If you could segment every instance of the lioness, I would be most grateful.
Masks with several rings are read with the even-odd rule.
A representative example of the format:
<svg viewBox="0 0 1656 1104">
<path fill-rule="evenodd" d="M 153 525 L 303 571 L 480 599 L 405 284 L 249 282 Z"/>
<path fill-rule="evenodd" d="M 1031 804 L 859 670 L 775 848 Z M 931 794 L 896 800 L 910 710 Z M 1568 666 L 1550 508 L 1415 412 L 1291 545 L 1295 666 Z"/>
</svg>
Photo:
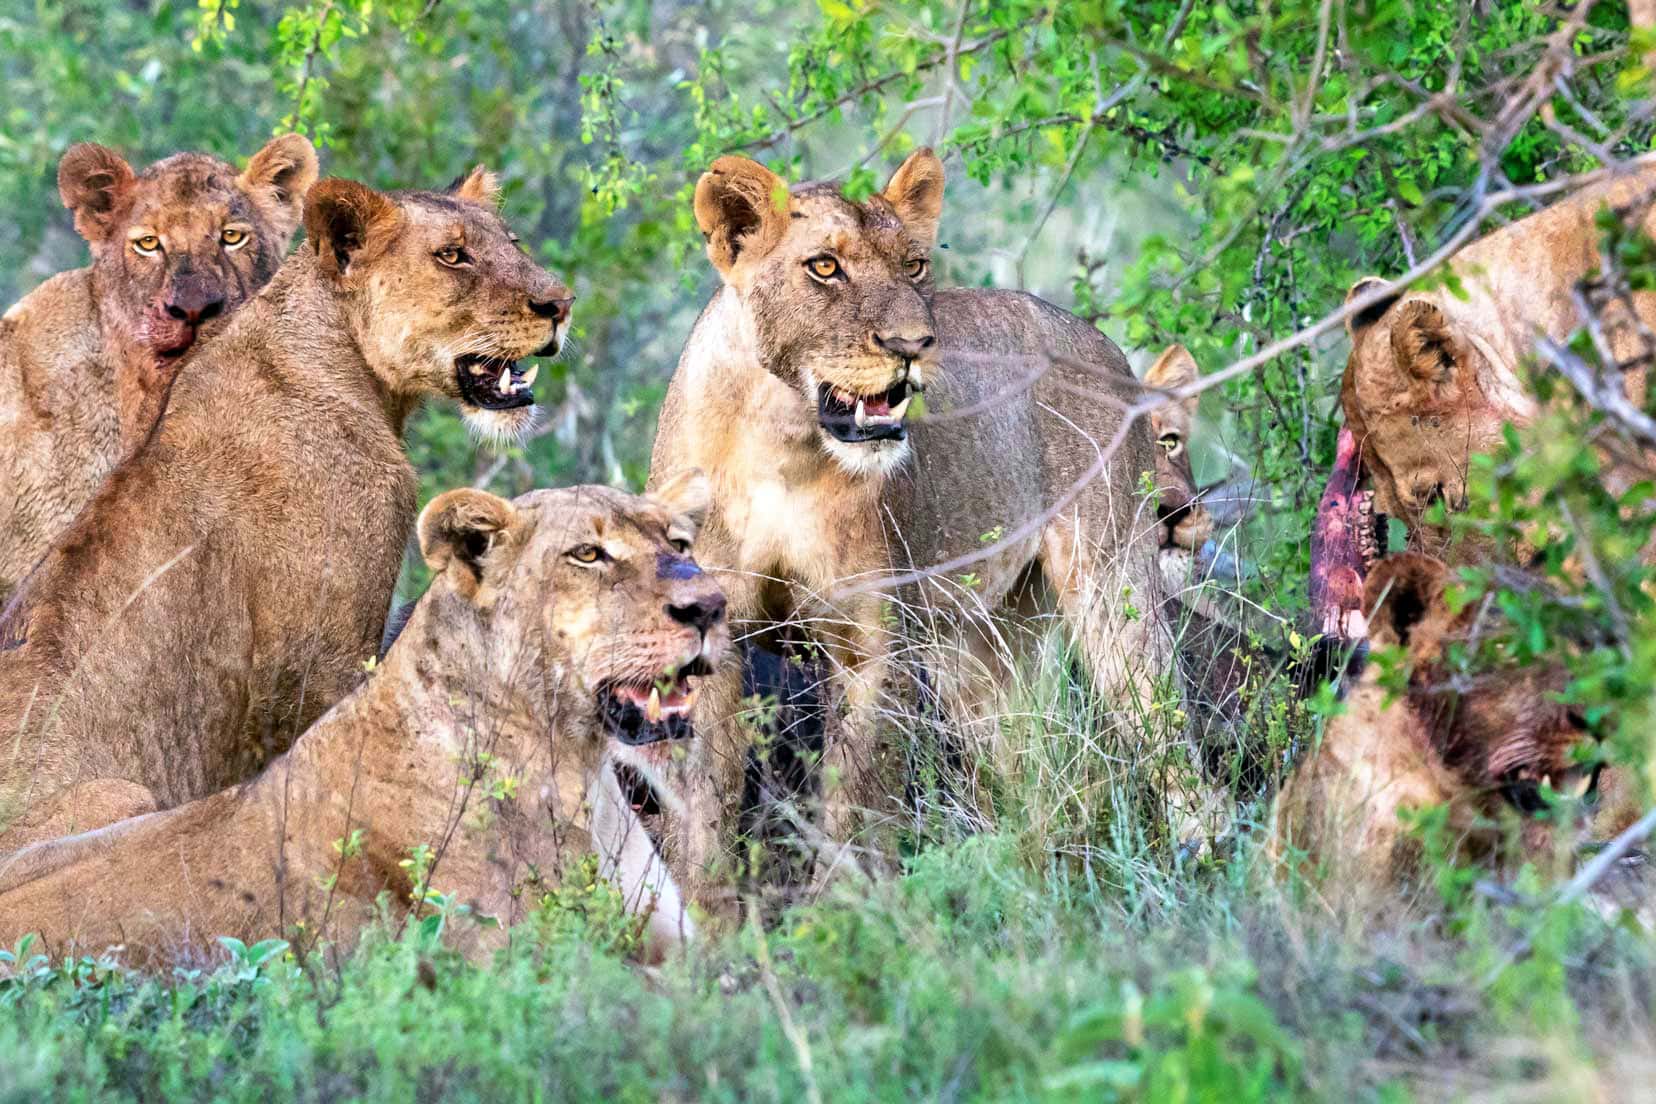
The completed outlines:
<svg viewBox="0 0 1656 1104">
<path fill-rule="evenodd" d="M 719 660 L 730 643 L 722 594 L 687 554 L 707 498 L 699 473 L 643 499 L 596 486 L 534 492 L 509 502 L 478 490 L 451 491 L 433 500 L 418 519 L 419 544 L 435 580 L 380 668 L 255 779 L 186 805 L 25 849 L 0 861 L 0 943 L 39 931 L 54 954 L 97 953 L 116 943 L 139 965 L 159 965 L 185 951 L 212 952 L 220 934 L 251 941 L 301 926 L 305 937 L 348 943 L 378 915 L 386 892 L 398 912 L 422 906 L 424 889 L 507 925 L 523 916 L 578 855 L 595 850 L 658 950 L 678 944 L 693 931 L 680 897 L 629 802 L 673 741 L 689 736 L 686 714 L 697 674 Z M 501 930 L 462 922 L 450 929 L 474 957 L 504 940 Z M 430 857 L 411 872 L 399 865 L 418 852 Z"/>
<path fill-rule="evenodd" d="M 1371 644 L 1403 646 L 1408 661 L 1407 686 L 1396 702 L 1371 663 L 1350 693 L 1343 712 L 1329 721 L 1318 746 L 1285 782 L 1273 810 L 1270 849 L 1275 858 L 1301 861 L 1360 906 L 1387 894 L 1418 869 L 1420 850 L 1399 813 L 1446 804 L 1451 836 L 1471 857 L 1497 859 L 1503 820 L 1544 808 L 1542 782 L 1562 793 L 1583 794 L 1597 782 L 1598 768 L 1579 760 L 1576 751 L 1594 740 L 1581 714 L 1557 699 L 1566 679 L 1561 665 L 1489 670 L 1469 675 L 1452 669 L 1449 653 L 1487 631 L 1492 614 L 1475 603 L 1456 610 L 1445 598 L 1451 571 L 1441 561 L 1418 553 L 1397 553 L 1378 561 L 1366 579 L 1363 605 Z M 1592 825 L 1594 835 L 1610 836 L 1628 823 L 1628 794 L 1602 806 Z M 1552 839 L 1552 826 L 1531 820 L 1519 828 L 1527 857 L 1539 856 Z"/>
<path fill-rule="evenodd" d="M 380 193 L 352 181 L 328 179 L 312 188 L 305 209 L 306 244 L 176 381 L 167 413 L 145 446 L 118 467 L 0 614 L 0 821 L 0 849 L 207 795 L 246 778 L 352 687 L 376 649 L 415 505 L 416 477 L 400 441 L 405 418 L 426 395 L 451 397 L 483 432 L 506 433 L 531 421 L 534 371 L 517 358 L 557 352 L 569 315 L 569 291 L 526 257 L 494 207 L 492 179 L 480 168 L 449 192 Z"/>
<path fill-rule="evenodd" d="M 1452 510 L 1464 504 L 1470 455 L 1490 452 L 1499 442 L 1503 423 L 1528 424 L 1538 409 L 1523 380 L 1520 367 L 1535 351 L 1539 334 L 1561 342 L 1584 323 L 1572 295 L 1579 281 L 1601 266 L 1596 215 L 1607 203 L 1614 208 L 1636 206 L 1656 188 L 1656 164 L 1632 174 L 1588 189 L 1484 237 L 1457 253 L 1449 264 L 1459 288 L 1412 289 L 1354 316 L 1349 323 L 1351 349 L 1341 391 L 1345 420 L 1362 451 L 1362 461 L 1379 512 L 1402 518 L 1421 547 L 1447 554 L 1458 564 L 1484 558 L 1491 551 L 1468 546 L 1448 552 L 1447 534 L 1423 525 L 1425 509 L 1440 499 Z M 1602 314 L 1605 338 L 1618 361 L 1630 362 L 1646 353 L 1637 328 L 1656 326 L 1656 292 L 1636 292 L 1633 297 L 1637 320 L 1614 302 Z M 1626 374 L 1629 396 L 1642 405 L 1646 372 L 1641 363 Z M 1348 301 L 1381 283 L 1370 276 L 1352 287 Z M 1642 210 L 1645 230 L 1656 231 L 1656 212 Z M 1626 485 L 1612 470 L 1612 484 Z"/>
<path fill-rule="evenodd" d="M 878 805 L 891 786 L 872 722 L 892 643 L 883 594 L 846 588 L 876 582 L 894 567 L 929 566 L 988 549 L 988 557 L 923 585 L 906 602 L 946 656 L 983 650 L 1003 615 L 1060 610 L 1101 692 L 1126 707 L 1130 693 L 1143 705 L 1170 655 L 1156 594 L 1154 516 L 1136 489 L 1156 464 L 1146 425 L 1122 423 L 1121 406 L 1137 387 L 1118 347 L 1085 322 L 1028 294 L 975 289 L 934 290 L 930 259 L 942 206 L 944 169 L 930 150 L 919 150 L 904 162 L 881 193 L 855 203 L 830 182 L 790 186 L 756 161 L 722 156 L 698 182 L 693 211 L 724 285 L 704 310 L 685 347 L 664 402 L 652 459 L 652 481 L 693 465 L 709 472 L 714 494 L 702 559 L 720 572 L 735 619 L 751 628 L 790 621 L 826 651 L 836 667 L 831 694 L 847 718 L 825 754 L 830 777 L 840 780 L 825 818 L 828 837 L 844 841 L 852 804 Z M 704 873 L 720 829 L 735 825 L 747 744 L 733 723 L 741 673 L 732 667 L 710 683 L 687 801 L 693 812 L 685 849 L 686 863 Z M 931 668 L 955 701 L 971 702 L 984 691 L 959 662 Z M 934 416 L 914 422 L 908 416 L 921 389 Z"/>
<path fill-rule="evenodd" d="M 317 157 L 308 139 L 291 133 L 274 139 L 253 156 L 240 174 L 226 162 L 200 153 L 177 153 L 137 173 L 115 152 L 89 142 L 73 146 L 59 162 L 58 193 L 93 252 L 91 266 L 57 275 L 26 296 L 0 318 L 0 605 L 72 519 L 117 461 L 146 437 L 163 407 L 174 377 L 191 352 L 267 282 L 284 258 L 301 215 L 304 196 L 317 177 Z"/>
</svg>

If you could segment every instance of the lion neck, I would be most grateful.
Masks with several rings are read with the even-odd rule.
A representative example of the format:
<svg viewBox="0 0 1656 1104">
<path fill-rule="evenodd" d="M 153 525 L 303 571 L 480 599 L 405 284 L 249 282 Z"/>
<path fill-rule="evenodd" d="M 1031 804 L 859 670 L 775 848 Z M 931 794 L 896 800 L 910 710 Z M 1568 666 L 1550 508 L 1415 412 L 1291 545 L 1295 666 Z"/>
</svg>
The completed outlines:
<svg viewBox="0 0 1656 1104">
<path fill-rule="evenodd" d="M 455 822 L 486 833 L 490 853 L 520 855 L 550 870 L 546 856 L 587 850 L 588 823 L 583 801 L 599 754 L 581 755 L 573 746 L 583 725 L 555 704 L 580 695 L 545 693 L 537 676 L 511 677 L 510 671 L 534 671 L 538 658 L 531 650 L 502 644 L 465 600 L 445 591 L 429 594 L 420 602 L 398 642 L 368 679 L 305 733 L 287 755 L 289 769 L 269 771 L 278 800 L 310 799 L 325 808 L 351 801 L 350 823 L 393 834 L 369 841 L 366 848 L 400 858 L 418 842 L 435 846 L 451 836 Z M 505 787 L 515 792 L 508 800 L 496 797 Z"/>
</svg>

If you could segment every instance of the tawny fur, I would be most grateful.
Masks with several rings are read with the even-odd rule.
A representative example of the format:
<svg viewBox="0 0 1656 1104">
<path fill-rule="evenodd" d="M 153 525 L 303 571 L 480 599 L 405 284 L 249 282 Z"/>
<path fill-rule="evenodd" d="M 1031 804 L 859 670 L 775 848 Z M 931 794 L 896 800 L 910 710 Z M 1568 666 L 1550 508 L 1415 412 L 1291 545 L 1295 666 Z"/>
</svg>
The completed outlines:
<svg viewBox="0 0 1656 1104">
<path fill-rule="evenodd" d="M 144 447 L 117 468 L 0 615 L 0 850 L 198 798 L 247 778 L 353 686 L 376 649 L 415 508 L 416 477 L 400 441 L 405 418 L 424 397 L 460 395 L 454 358 L 459 350 L 525 356 L 555 345 L 562 322 L 530 308 L 567 297 L 565 288 L 521 253 L 493 207 L 437 192 L 384 196 L 353 182 L 328 180 L 312 188 L 306 211 L 308 242 L 177 380 L 167 413 Z M 437 264 L 433 250 L 462 237 L 475 262 L 462 272 Z M 475 413 L 524 422 L 531 408 Z"/>
<path fill-rule="evenodd" d="M 596 851 L 658 952 L 681 943 L 693 931 L 676 888 L 618 785 L 611 758 L 651 752 L 617 745 L 601 727 L 595 695 L 611 679 L 652 679 L 702 654 L 714 661 L 729 647 L 722 623 L 706 634 L 673 618 L 671 609 L 717 596 L 711 578 L 686 570 L 663 573 L 660 563 L 689 564 L 669 541 L 690 539 L 705 502 L 705 483 L 688 479 L 649 500 L 595 487 L 533 492 L 510 503 L 481 491 L 452 491 L 433 501 L 419 523 L 422 549 L 435 574 L 432 586 L 381 667 L 255 779 L 190 804 L 0 856 L 0 943 L 35 931 L 53 954 L 98 953 L 119 944 L 128 963 L 150 966 L 215 953 L 214 938 L 324 940 L 346 947 L 385 909 L 394 921 L 418 905 L 404 860 L 421 844 L 432 849 L 430 888 L 509 928 L 585 853 Z M 508 934 L 458 916 L 448 929 L 456 945 L 475 957 L 501 944 Z M 589 542 L 603 547 L 609 560 L 597 567 L 576 563 L 569 552 Z"/>
<path fill-rule="evenodd" d="M 179 369 L 278 270 L 299 222 L 304 196 L 317 177 L 317 156 L 307 139 L 291 134 L 274 139 L 255 155 L 241 174 L 219 159 L 196 153 L 177 153 L 137 174 L 112 151 L 89 144 L 76 145 L 63 157 L 59 178 L 61 196 L 91 248 L 92 264 L 46 281 L 0 317 L 0 605 L 72 519 L 114 465 L 149 435 Z M 135 243 L 150 234 L 158 240 L 158 248 L 142 253 Z M 168 306 L 181 313 L 198 312 L 195 323 L 169 315 Z"/>
<path fill-rule="evenodd" d="M 1121 351 L 1092 326 L 1026 293 L 933 288 L 928 260 L 942 206 L 943 168 L 928 149 L 909 157 L 882 193 L 855 204 L 827 183 L 793 187 L 750 160 L 721 157 L 700 181 L 695 211 L 724 284 L 698 320 L 668 390 L 655 442 L 652 480 L 691 465 L 708 471 L 715 494 L 702 559 L 720 572 L 735 618 L 751 629 L 790 620 L 825 649 L 836 668 L 829 696 L 846 717 L 825 755 L 833 786 L 825 827 L 830 838 L 844 840 L 856 805 L 879 807 L 892 791 L 891 748 L 874 739 L 874 706 L 888 674 L 891 625 L 882 593 L 834 594 L 908 565 L 929 566 L 984 546 L 1059 500 L 1108 448 L 1102 472 L 1048 522 L 970 567 L 975 583 L 963 588 L 957 574 L 910 590 L 904 603 L 938 646 L 927 666 L 963 721 L 991 715 L 1000 679 L 976 662 L 1006 620 L 1040 609 L 1061 611 L 1102 694 L 1126 708 L 1130 694 L 1144 705 L 1170 654 L 1159 611 L 1154 511 L 1138 492 L 1143 475 L 1157 466 L 1147 425 L 1123 426 L 1120 408 L 1137 390 Z M 747 745 L 735 722 L 741 674 L 734 668 L 720 674 L 698 711 L 698 768 L 690 785 L 685 865 L 705 877 L 720 833 L 734 827 Z M 851 444 L 831 438 L 818 424 L 817 384 L 873 395 L 898 383 L 906 367 L 881 341 L 911 343 L 908 379 L 924 383 L 927 416 L 911 425 L 909 440 Z M 824 254 L 836 258 L 842 278 L 814 276 L 805 263 Z"/>
<path fill-rule="evenodd" d="M 1591 188 L 1475 241 L 1453 256 L 1449 266 L 1466 294 L 1464 299 L 1445 286 L 1412 290 L 1359 314 L 1349 325 L 1352 346 L 1341 389 L 1346 425 L 1357 437 L 1379 510 L 1407 521 L 1418 545 L 1461 564 L 1481 561 L 1498 551 L 1464 540 L 1449 549 L 1447 533 L 1423 524 L 1424 511 L 1439 497 L 1453 509 L 1464 503 L 1470 455 L 1491 452 L 1500 442 L 1503 423 L 1528 424 L 1537 414 L 1536 402 L 1523 383 L 1525 362 L 1534 357 L 1538 334 L 1561 342 L 1585 322 L 1571 296 L 1578 282 L 1601 265 L 1596 217 L 1605 206 L 1632 210 L 1656 189 L 1656 166 L 1647 166 L 1632 174 Z M 1603 328 L 1614 356 L 1624 363 L 1645 352 L 1633 321 L 1621 305 L 1613 303 L 1602 315 Z M 1656 326 L 1656 292 L 1635 292 L 1634 307 L 1644 326 Z M 1642 406 L 1647 375 L 1641 365 L 1626 376 L 1628 395 Z M 1618 492 L 1639 476 L 1636 471 L 1618 472 L 1612 461 L 1610 483 Z M 1381 283 L 1370 276 L 1352 287 L 1350 297 L 1366 293 Z M 1645 231 L 1656 230 L 1656 207 L 1642 209 Z"/>
</svg>

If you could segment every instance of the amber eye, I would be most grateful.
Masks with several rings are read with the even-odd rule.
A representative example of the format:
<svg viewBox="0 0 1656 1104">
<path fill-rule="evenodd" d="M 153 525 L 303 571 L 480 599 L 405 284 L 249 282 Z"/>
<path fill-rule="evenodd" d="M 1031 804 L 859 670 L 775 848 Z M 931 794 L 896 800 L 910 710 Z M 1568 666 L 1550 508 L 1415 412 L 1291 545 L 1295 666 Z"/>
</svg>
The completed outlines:
<svg viewBox="0 0 1656 1104">
<path fill-rule="evenodd" d="M 1174 453 L 1178 450 L 1180 442 L 1179 436 L 1174 433 L 1167 433 L 1160 436 L 1159 443 L 1164 450 L 1170 454 Z"/>
<path fill-rule="evenodd" d="M 132 240 L 132 246 L 138 254 L 147 256 L 154 255 L 161 250 L 161 242 L 157 235 L 145 235 Z"/>
<path fill-rule="evenodd" d="M 918 280 L 924 276 L 928 267 L 928 262 L 923 258 L 914 258 L 905 263 L 905 272 L 910 279 Z"/>
<path fill-rule="evenodd" d="M 247 231 L 233 227 L 225 227 L 221 233 L 221 241 L 224 246 L 231 249 L 239 247 L 245 243 L 248 237 Z"/>
<path fill-rule="evenodd" d="M 812 275 L 821 280 L 829 280 L 841 274 L 841 268 L 839 263 L 834 257 L 823 255 L 811 259 L 807 262 L 807 266 Z"/>
<path fill-rule="evenodd" d="M 586 544 L 576 547 L 568 552 L 569 557 L 579 564 L 594 564 L 604 557 L 604 553 L 597 545 Z"/>
<path fill-rule="evenodd" d="M 448 246 L 438 250 L 434 254 L 435 259 L 443 265 L 451 267 L 458 267 L 468 260 L 466 252 L 458 246 Z"/>
</svg>

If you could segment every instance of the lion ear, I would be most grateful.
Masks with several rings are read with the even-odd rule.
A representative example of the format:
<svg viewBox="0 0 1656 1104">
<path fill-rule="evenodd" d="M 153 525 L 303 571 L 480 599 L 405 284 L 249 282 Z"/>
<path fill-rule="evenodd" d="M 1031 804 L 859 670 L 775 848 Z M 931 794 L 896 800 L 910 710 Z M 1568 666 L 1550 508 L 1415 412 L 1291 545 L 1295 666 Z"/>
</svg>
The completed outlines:
<svg viewBox="0 0 1656 1104">
<path fill-rule="evenodd" d="M 300 223 L 307 193 L 318 179 L 319 165 L 315 148 L 307 138 L 297 133 L 289 133 L 274 138 L 252 156 L 238 180 L 242 188 L 269 210 L 274 227 L 284 239 L 290 236 Z"/>
<path fill-rule="evenodd" d="M 677 472 L 663 483 L 648 492 L 646 496 L 659 504 L 676 517 L 684 519 L 695 529 L 699 529 L 704 521 L 711 502 L 711 485 L 702 469 L 691 467 Z"/>
<path fill-rule="evenodd" d="M 345 276 L 355 267 L 376 257 L 386 248 L 401 223 L 402 211 L 393 199 L 357 182 L 329 177 L 311 188 L 305 202 L 304 222 L 307 238 L 316 250 L 325 274 L 337 279 Z"/>
<path fill-rule="evenodd" d="M 928 146 L 914 151 L 893 174 L 882 195 L 892 206 L 910 234 L 929 250 L 935 243 L 942 207 L 945 179 L 943 164 Z"/>
<path fill-rule="evenodd" d="M 1413 649 L 1411 638 L 1417 628 L 1430 617 L 1441 614 L 1444 591 L 1450 574 L 1446 565 L 1435 558 L 1417 553 L 1404 552 L 1390 555 L 1373 566 L 1365 583 L 1363 605 L 1371 641 L 1384 645 L 1399 645 Z"/>
<path fill-rule="evenodd" d="M 698 182 L 693 201 L 694 215 L 707 244 L 708 257 L 720 273 L 727 276 L 739 260 L 764 256 L 780 241 L 787 218 L 787 183 L 756 161 L 736 156 L 719 157 Z"/>
<path fill-rule="evenodd" d="M 1399 299 L 1400 293 L 1383 297 L 1348 317 L 1346 325 L 1348 334 L 1354 342 L 1365 331 L 1381 318 Z M 1349 288 L 1344 300 L 1347 305 L 1380 289 L 1389 285 L 1390 281 L 1373 275 L 1362 277 Z"/>
<path fill-rule="evenodd" d="M 1452 383 L 1457 372 L 1466 368 L 1467 346 L 1440 308 L 1426 300 L 1416 299 L 1402 303 L 1394 312 L 1391 325 L 1391 348 L 1397 367 L 1407 378 L 1421 383 L 1434 390 Z"/>
<path fill-rule="evenodd" d="M 1150 387 L 1170 391 L 1194 384 L 1200 376 L 1199 369 L 1193 357 L 1182 344 L 1175 344 L 1164 350 L 1146 373 L 1143 382 Z M 1176 401 L 1190 418 L 1195 416 L 1199 402 L 1199 395 L 1190 395 Z"/>
<path fill-rule="evenodd" d="M 457 592 L 469 599 L 474 597 L 490 568 L 499 569 L 488 561 L 500 534 L 517 520 L 517 509 L 509 502 L 486 491 L 466 488 L 446 492 L 433 499 L 420 514 L 416 528 L 422 556 L 435 577 L 446 575 Z"/>
<path fill-rule="evenodd" d="M 130 165 L 112 150 L 94 143 L 79 143 L 68 150 L 59 162 L 58 183 L 60 197 L 64 207 L 73 212 L 76 230 L 90 244 L 99 244 L 110 234 L 132 197 L 136 176 Z"/>
<path fill-rule="evenodd" d="M 493 209 L 497 206 L 500 190 L 498 176 L 480 164 L 472 169 L 469 174 L 458 180 L 449 188 L 449 194 L 459 199 Z"/>
</svg>

